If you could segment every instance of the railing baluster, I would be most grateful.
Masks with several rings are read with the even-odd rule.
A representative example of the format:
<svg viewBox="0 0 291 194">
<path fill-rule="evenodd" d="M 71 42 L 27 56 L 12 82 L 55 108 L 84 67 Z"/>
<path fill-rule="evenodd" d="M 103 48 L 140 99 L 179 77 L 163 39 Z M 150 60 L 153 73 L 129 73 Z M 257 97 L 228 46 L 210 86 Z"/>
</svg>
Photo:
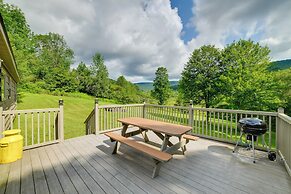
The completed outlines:
<svg viewBox="0 0 291 194">
<path fill-rule="evenodd" d="M 13 129 L 13 114 L 10 114 L 10 129 Z"/>
<path fill-rule="evenodd" d="M 32 112 L 31 115 L 32 119 L 31 117 L 32 123 L 32 132 L 31 130 L 32 134 L 32 145 L 34 145 L 34 115 Z"/>
<path fill-rule="evenodd" d="M 55 141 L 56 139 L 56 113 L 54 110 L 53 115 L 53 119 L 54 117 L 53 124 L 53 130 L 54 128 L 53 132 L 53 136 Z"/>
<path fill-rule="evenodd" d="M 20 113 L 16 114 L 18 115 L 18 129 L 20 129 Z"/>
<path fill-rule="evenodd" d="M 6 130 L 5 124 L 6 122 L 5 115 L 2 115 L 2 122 L 3 120 L 2 125 L 2 129 Z"/>
<path fill-rule="evenodd" d="M 49 135 L 48 136 L 50 142 L 51 140 L 51 129 L 50 131 L 51 125 L 50 127 L 51 123 L 51 119 L 50 110 L 48 113 L 48 131 Z"/>
<path fill-rule="evenodd" d="M 38 140 L 37 138 L 38 145 L 40 142 L 40 116 L 38 111 L 37 113 L 37 127 L 38 135 L 37 133 Z"/>
<path fill-rule="evenodd" d="M 219 139 L 220 135 L 220 116 L 219 111 L 217 115 L 218 120 L 217 125 L 217 136 Z"/>
<path fill-rule="evenodd" d="M 215 118 L 216 112 L 213 112 L 213 129 L 212 129 L 214 134 L 213 135 L 213 136 L 217 136 L 217 134 L 216 129 L 217 131 L 216 124 L 216 116 Z"/>
<path fill-rule="evenodd" d="M 45 117 L 46 115 L 44 111 L 43 114 L 43 142 L 47 141 L 46 140 L 46 132 L 45 127 L 46 129 L 45 124 Z"/>
<path fill-rule="evenodd" d="M 233 125 L 233 115 L 234 114 L 230 113 L 230 138 L 231 142 L 233 139 L 232 135 Z"/>
<path fill-rule="evenodd" d="M 193 115 L 196 117 L 194 118 L 195 124 L 195 130 L 198 135 L 198 130 L 197 126 L 198 124 L 197 123 L 198 119 L 197 110 L 193 109 Z"/>
<path fill-rule="evenodd" d="M 272 116 L 269 116 L 269 148 L 273 147 L 272 146 L 272 138 L 271 140 L 272 136 L 272 128 L 271 130 L 272 124 Z"/>
<path fill-rule="evenodd" d="M 27 141 L 28 137 L 27 126 L 27 113 L 25 113 L 25 146 L 29 145 L 28 144 L 28 139 Z"/>
<path fill-rule="evenodd" d="M 238 128 L 237 125 L 238 119 L 238 115 L 236 113 L 235 120 L 236 120 L 235 123 L 235 140 L 237 140 L 237 132 Z"/>
<path fill-rule="evenodd" d="M 198 129 L 200 135 L 201 133 L 201 118 L 200 120 L 201 115 L 201 111 L 199 109 L 198 114 Z"/>
<path fill-rule="evenodd" d="M 212 113 L 213 112 L 209 111 L 209 136 L 212 136 L 213 135 L 212 130 Z"/>
<path fill-rule="evenodd" d="M 205 133 L 204 128 L 204 111 L 202 111 L 202 134 L 205 135 L 205 134 L 204 131 Z"/>
<path fill-rule="evenodd" d="M 225 126 L 226 132 L 226 139 L 229 139 L 228 134 L 228 126 L 229 122 L 228 117 L 228 113 L 225 113 L 226 123 L 226 128 Z"/>
</svg>

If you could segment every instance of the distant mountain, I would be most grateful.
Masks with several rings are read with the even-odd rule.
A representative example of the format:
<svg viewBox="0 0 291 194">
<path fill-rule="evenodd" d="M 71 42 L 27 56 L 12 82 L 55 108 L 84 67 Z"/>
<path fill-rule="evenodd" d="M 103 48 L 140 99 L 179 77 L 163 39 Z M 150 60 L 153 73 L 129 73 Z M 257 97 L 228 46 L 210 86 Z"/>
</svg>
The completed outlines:
<svg viewBox="0 0 291 194">
<path fill-rule="evenodd" d="M 269 68 L 270 71 L 275 71 L 282 70 L 286 69 L 291 68 L 291 59 L 286 59 L 288 60 L 284 60 L 276 61 L 272 62 L 270 67 Z"/>
<path fill-rule="evenodd" d="M 139 82 L 134 84 L 137 85 L 141 90 L 148 91 L 153 89 L 153 82 Z M 174 90 L 177 90 L 178 88 L 178 81 L 170 81 L 171 88 Z"/>
</svg>

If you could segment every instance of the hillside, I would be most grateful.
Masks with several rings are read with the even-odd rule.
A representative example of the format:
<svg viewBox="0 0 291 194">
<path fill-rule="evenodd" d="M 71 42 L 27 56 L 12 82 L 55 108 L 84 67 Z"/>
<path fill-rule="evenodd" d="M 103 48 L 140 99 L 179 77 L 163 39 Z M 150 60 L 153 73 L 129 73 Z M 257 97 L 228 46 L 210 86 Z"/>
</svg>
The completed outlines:
<svg viewBox="0 0 291 194">
<path fill-rule="evenodd" d="M 94 106 L 94 97 L 84 94 L 79 93 L 75 94 L 67 94 L 70 96 L 54 96 L 46 94 L 21 93 L 19 97 L 21 102 L 18 102 L 17 107 L 18 110 L 29 109 L 53 108 L 58 107 L 58 100 L 63 98 L 64 102 L 64 121 L 65 137 L 66 139 L 83 135 L 85 135 L 85 127 L 84 122 L 89 114 L 92 110 Z M 99 99 L 99 103 L 102 105 L 107 104 L 117 104 L 112 100 Z"/>
<path fill-rule="evenodd" d="M 153 89 L 153 82 L 139 82 L 134 84 L 137 85 L 141 90 L 148 91 Z M 178 81 L 170 81 L 171 88 L 174 90 L 177 90 L 178 88 Z"/>
<path fill-rule="evenodd" d="M 276 61 L 272 62 L 270 67 L 269 70 L 272 71 L 282 70 L 286 69 L 291 68 L 291 59 L 286 59 L 288 60 L 284 60 Z"/>
</svg>

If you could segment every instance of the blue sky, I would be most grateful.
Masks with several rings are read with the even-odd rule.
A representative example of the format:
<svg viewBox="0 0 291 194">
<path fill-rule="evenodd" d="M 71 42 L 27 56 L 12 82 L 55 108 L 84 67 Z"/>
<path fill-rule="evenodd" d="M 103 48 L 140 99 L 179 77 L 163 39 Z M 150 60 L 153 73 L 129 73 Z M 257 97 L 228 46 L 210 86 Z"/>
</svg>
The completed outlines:
<svg viewBox="0 0 291 194">
<path fill-rule="evenodd" d="M 251 39 L 269 47 L 271 51 L 271 60 L 291 59 L 291 0 L 169 0 L 122 0 L 122 3 L 116 3 L 116 0 L 51 0 L 47 1 L 31 0 L 3 0 L 6 2 L 15 4 L 22 9 L 33 32 L 43 34 L 54 32 L 63 35 L 69 46 L 74 50 L 75 58 L 74 69 L 81 60 L 89 65 L 92 61 L 92 57 L 97 51 L 103 55 L 111 78 L 115 79 L 121 75 L 134 82 L 153 81 L 157 67 L 163 66 L 167 68 L 171 80 L 179 79 L 184 66 L 193 50 L 209 43 L 221 49 L 227 44 L 240 39 Z"/>
<path fill-rule="evenodd" d="M 194 5 L 193 0 L 171 0 L 171 7 L 173 8 L 177 8 L 178 10 L 178 14 L 180 17 L 182 21 L 183 27 L 182 35 L 181 37 L 185 43 L 186 43 L 196 37 L 198 33 L 195 29 L 195 26 L 191 25 L 191 19 L 194 15 L 193 14 L 192 9 Z"/>
</svg>

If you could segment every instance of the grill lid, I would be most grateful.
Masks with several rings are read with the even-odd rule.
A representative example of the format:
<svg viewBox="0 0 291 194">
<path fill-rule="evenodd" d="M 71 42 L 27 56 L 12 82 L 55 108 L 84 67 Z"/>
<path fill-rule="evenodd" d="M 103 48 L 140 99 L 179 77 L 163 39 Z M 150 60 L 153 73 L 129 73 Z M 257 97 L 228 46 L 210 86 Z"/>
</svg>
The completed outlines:
<svg viewBox="0 0 291 194">
<path fill-rule="evenodd" d="M 244 118 L 239 120 L 239 125 L 240 123 L 241 127 L 246 128 L 250 128 L 265 129 L 267 128 L 266 122 L 263 121 L 257 118 Z"/>
<path fill-rule="evenodd" d="M 261 120 L 257 118 L 242 118 L 244 119 L 240 119 L 239 122 L 238 127 L 245 133 L 257 135 L 261 135 L 267 132 L 267 126 L 266 122 Z"/>
</svg>

